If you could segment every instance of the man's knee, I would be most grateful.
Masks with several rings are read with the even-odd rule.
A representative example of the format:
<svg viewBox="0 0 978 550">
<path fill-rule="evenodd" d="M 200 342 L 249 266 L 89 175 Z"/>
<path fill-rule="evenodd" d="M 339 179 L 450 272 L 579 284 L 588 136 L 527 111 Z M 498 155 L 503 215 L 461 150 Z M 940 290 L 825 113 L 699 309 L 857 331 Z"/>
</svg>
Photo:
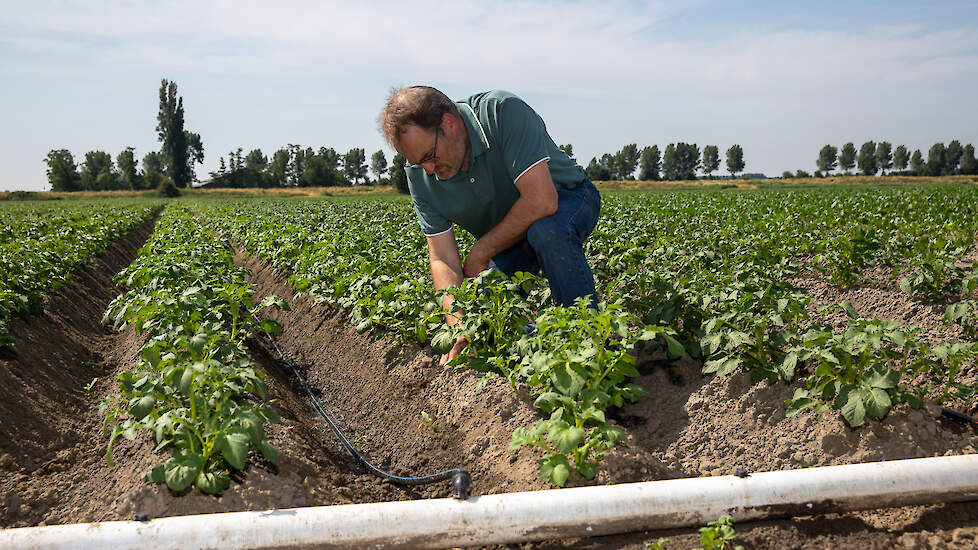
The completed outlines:
<svg viewBox="0 0 978 550">
<path fill-rule="evenodd" d="M 573 238 L 573 232 L 566 225 L 559 222 L 555 216 L 549 216 L 533 222 L 527 231 L 527 240 L 534 249 L 539 251 L 542 248 L 547 248 L 555 246 L 565 246 L 574 244 Z"/>
</svg>

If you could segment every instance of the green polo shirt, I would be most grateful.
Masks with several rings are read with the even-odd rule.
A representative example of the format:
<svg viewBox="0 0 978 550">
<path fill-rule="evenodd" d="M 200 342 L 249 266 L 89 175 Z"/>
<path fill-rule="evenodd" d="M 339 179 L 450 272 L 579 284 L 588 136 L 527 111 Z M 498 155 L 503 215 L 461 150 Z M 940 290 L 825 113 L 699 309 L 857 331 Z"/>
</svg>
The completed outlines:
<svg viewBox="0 0 978 550">
<path fill-rule="evenodd" d="M 468 169 L 447 180 L 441 180 L 434 175 L 428 176 L 422 167 L 407 168 L 408 185 L 421 227 L 425 235 L 430 236 L 448 231 L 455 223 L 479 239 L 503 219 L 520 195 L 514 183 L 523 173 L 540 162 L 547 162 L 556 188 L 574 188 L 587 177 L 582 169 L 559 148 L 548 134 L 543 119 L 520 98 L 508 92 L 496 90 L 477 94 L 457 103 L 462 119 L 465 123 L 471 147 Z"/>
</svg>

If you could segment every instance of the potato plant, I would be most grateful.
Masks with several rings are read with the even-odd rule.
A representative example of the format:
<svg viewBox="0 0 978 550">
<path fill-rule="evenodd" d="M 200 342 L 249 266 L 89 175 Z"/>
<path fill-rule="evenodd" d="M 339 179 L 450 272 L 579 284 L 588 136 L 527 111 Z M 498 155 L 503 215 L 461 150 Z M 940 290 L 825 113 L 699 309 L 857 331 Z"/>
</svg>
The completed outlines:
<svg viewBox="0 0 978 550">
<path fill-rule="evenodd" d="M 101 407 L 109 440 L 106 452 L 109 464 L 117 437 L 134 439 L 140 431 L 151 431 L 159 449 L 170 448 L 172 457 L 146 474 L 149 482 L 165 482 L 173 492 L 193 487 L 205 493 L 221 494 L 230 485 L 229 470 L 243 470 L 250 451 L 260 452 L 266 459 L 275 460 L 276 452 L 267 441 L 263 425 L 279 421 L 270 406 L 263 378 L 244 348 L 244 340 L 258 327 L 273 333 L 281 329 L 274 320 L 256 321 L 253 314 L 267 306 L 285 307 L 273 297 L 254 305 L 251 286 L 245 281 L 243 269 L 234 265 L 229 246 L 215 239 L 183 208 L 170 206 L 159 222 L 159 229 L 140 252 L 140 257 L 117 277 L 130 289 L 111 303 L 104 320 L 118 328 L 129 326 L 138 334 L 146 333 L 149 338 L 141 351 L 137 366 L 118 375 L 119 393 L 106 398 Z"/>
</svg>

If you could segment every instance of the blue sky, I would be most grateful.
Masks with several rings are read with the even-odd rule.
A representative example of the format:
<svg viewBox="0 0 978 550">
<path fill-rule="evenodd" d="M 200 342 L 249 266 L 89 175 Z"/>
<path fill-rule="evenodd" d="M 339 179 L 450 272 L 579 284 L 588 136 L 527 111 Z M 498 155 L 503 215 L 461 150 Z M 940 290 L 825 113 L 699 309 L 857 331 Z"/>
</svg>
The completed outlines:
<svg viewBox="0 0 978 550">
<path fill-rule="evenodd" d="M 783 170 L 812 169 L 821 145 L 885 140 L 925 152 L 936 141 L 978 142 L 978 2 L 735 2 L 356 2 L 25 2 L 0 2 L 0 113 L 5 131 L 0 134 L 0 189 L 47 189 L 43 160 L 49 149 L 68 148 L 80 164 L 86 150 L 105 150 L 114 156 L 128 145 L 140 156 L 158 148 L 155 127 L 160 78 L 175 80 L 184 99 L 187 129 L 201 134 L 207 159 L 196 173 L 204 178 L 231 149 L 260 147 L 267 155 L 286 144 L 386 150 L 374 119 L 391 86 L 426 83 L 458 99 L 485 89 L 504 88 L 524 97 L 544 118 L 555 141 L 573 144 L 580 163 L 633 142 L 641 146 L 682 141 L 744 148 L 748 171 L 779 175 Z"/>
</svg>

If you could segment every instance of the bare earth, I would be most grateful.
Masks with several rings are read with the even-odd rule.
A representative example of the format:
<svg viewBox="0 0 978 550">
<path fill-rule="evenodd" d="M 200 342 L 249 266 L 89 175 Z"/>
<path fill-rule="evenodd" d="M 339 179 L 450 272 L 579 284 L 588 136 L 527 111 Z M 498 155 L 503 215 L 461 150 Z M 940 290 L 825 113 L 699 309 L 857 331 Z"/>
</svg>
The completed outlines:
<svg viewBox="0 0 978 550">
<path fill-rule="evenodd" d="M 113 389 L 116 374 L 134 364 L 144 340 L 130 331 L 115 334 L 100 323 L 107 303 L 122 291 L 110 278 L 132 261 L 153 228 L 149 221 L 73 276 L 71 285 L 49 297 L 43 314 L 12 323 L 16 346 L 0 353 L 0 526 L 13 527 L 175 515 L 439 497 L 451 495 L 447 482 L 407 489 L 366 474 L 310 410 L 308 397 L 268 343 L 259 338 L 251 343 L 252 355 L 266 373 L 283 423 L 270 427 L 270 439 L 281 455 L 274 465 L 255 458 L 221 497 L 172 493 L 163 486 L 145 484 L 142 475 L 169 455 L 154 451 L 149 437 L 119 444 L 115 453 L 116 467 L 107 466 L 98 403 Z M 430 350 L 396 343 L 378 334 L 355 334 L 343 312 L 294 296 L 285 275 L 241 254 L 236 260 L 252 269 L 258 298 L 272 293 L 291 302 L 293 310 L 274 314 L 285 327 L 277 341 L 359 449 L 379 467 L 399 475 L 421 475 L 464 466 L 473 474 L 473 495 L 549 488 L 537 475 L 536 454 L 529 450 L 506 451 L 513 429 L 536 422 L 531 399 L 494 380 L 477 392 L 478 374 L 439 368 Z M 745 374 L 725 378 L 703 377 L 697 361 L 642 356 L 639 382 L 651 396 L 611 416 L 630 435 L 628 443 L 608 455 L 596 482 L 600 484 L 730 474 L 738 468 L 759 471 L 977 452 L 978 438 L 973 429 L 943 418 L 934 404 L 917 411 L 897 407 L 883 422 L 872 422 L 867 429 L 851 431 L 834 412 L 785 418 L 783 404 L 795 387 L 751 385 Z M 738 524 L 739 542 L 749 548 L 973 548 L 978 546 L 978 502 Z M 941 321 L 942 307 L 916 303 L 882 280 L 851 289 L 837 289 L 809 276 L 794 282 L 823 304 L 849 299 L 860 313 L 919 325 L 925 337 L 939 339 L 955 336 Z M 698 546 L 698 531 L 692 529 L 515 545 L 511 548 L 643 549 L 645 542 L 668 536 L 670 549 Z"/>
</svg>

